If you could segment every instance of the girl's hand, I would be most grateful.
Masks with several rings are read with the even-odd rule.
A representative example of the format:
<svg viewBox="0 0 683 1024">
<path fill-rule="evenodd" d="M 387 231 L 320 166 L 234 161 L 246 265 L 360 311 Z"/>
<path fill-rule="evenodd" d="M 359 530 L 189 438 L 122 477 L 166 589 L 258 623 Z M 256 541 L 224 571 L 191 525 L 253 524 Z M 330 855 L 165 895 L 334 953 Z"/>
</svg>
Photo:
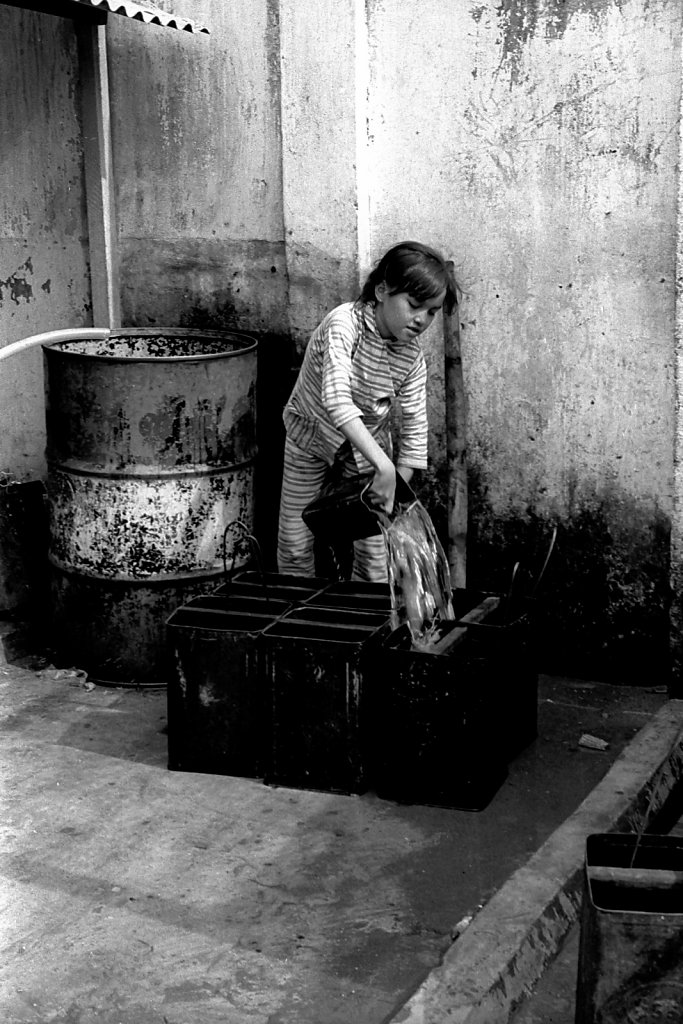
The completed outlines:
<svg viewBox="0 0 683 1024">
<path fill-rule="evenodd" d="M 396 471 L 392 462 L 387 459 L 386 463 L 376 470 L 374 477 L 368 491 L 368 497 L 371 504 L 380 508 L 388 514 L 392 513 L 394 502 L 396 483 Z"/>
<path fill-rule="evenodd" d="M 396 484 L 396 470 L 392 461 L 364 425 L 363 420 L 359 417 L 344 423 L 340 430 L 353 447 L 357 448 L 367 460 L 375 469 L 375 475 L 367 491 L 367 497 L 370 504 L 383 510 L 389 515 L 393 509 Z"/>
</svg>

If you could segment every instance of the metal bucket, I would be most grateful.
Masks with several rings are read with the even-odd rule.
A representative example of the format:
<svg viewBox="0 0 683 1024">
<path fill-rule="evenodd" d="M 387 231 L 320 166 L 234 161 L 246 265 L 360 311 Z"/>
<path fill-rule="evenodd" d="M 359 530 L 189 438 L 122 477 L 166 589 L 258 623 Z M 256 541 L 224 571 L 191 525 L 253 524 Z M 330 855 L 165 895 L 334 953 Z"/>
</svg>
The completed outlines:
<svg viewBox="0 0 683 1024">
<path fill-rule="evenodd" d="M 367 659 L 367 674 L 372 684 L 367 688 L 368 750 L 369 772 L 377 795 L 402 803 L 426 804 L 478 811 L 486 807 L 507 777 L 510 690 L 514 688 L 515 653 L 505 628 L 485 627 L 495 618 L 499 603 L 495 596 L 462 591 L 454 593 L 455 621 L 444 622 L 439 639 L 429 647 L 415 649 L 407 625 L 401 626 L 379 643 Z"/>
<path fill-rule="evenodd" d="M 120 330 L 105 339 L 64 342 L 44 347 L 50 544 L 49 557 L 52 568 L 54 641 L 60 658 L 86 668 L 94 677 L 142 685 L 163 682 L 165 621 L 177 606 L 216 587 L 228 556 L 238 566 L 243 550 L 230 547 L 235 538 L 226 535 L 226 527 L 237 519 L 252 529 L 256 432 L 256 341 L 248 336 L 218 332 L 160 328 Z"/>
<path fill-rule="evenodd" d="M 678 836 L 619 834 L 596 834 L 587 837 L 576 999 L 576 1024 L 678 1024 L 683 1018 L 683 981 L 681 975 L 683 952 L 683 839 Z"/>
<path fill-rule="evenodd" d="M 260 638 L 263 646 L 263 663 L 271 695 L 272 717 L 272 761 L 265 781 L 276 785 L 345 793 L 361 793 L 366 788 L 363 729 L 364 652 L 388 623 L 388 616 L 382 613 L 304 605 L 293 609 L 264 630 Z"/>
<path fill-rule="evenodd" d="M 289 608 L 288 601 L 267 596 L 240 594 L 223 595 L 215 594 L 197 598 L 173 612 L 167 624 L 169 666 L 167 696 L 168 738 L 169 769 L 262 778 L 270 764 L 271 702 L 259 639 L 259 634 Z"/>
</svg>

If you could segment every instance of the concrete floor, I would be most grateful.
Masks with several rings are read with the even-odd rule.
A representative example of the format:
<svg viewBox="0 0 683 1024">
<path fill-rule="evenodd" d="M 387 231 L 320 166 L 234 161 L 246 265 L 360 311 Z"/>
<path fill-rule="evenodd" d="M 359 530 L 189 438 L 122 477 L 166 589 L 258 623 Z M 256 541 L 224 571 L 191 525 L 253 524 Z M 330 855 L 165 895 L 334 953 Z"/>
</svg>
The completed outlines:
<svg viewBox="0 0 683 1024">
<path fill-rule="evenodd" d="M 459 930 L 578 807 L 667 700 L 666 694 L 649 686 L 621 688 L 586 681 L 541 677 L 539 689 L 539 739 L 510 765 L 509 776 L 486 810 L 475 812 L 393 804 L 371 795 L 345 796 L 265 786 L 253 780 L 167 771 L 166 760 L 166 698 L 163 689 L 106 689 L 28 658 L 12 658 L 0 665 L 3 953 L 0 969 L 0 1018 L 4 1024 L 373 1024 L 412 1017 L 400 1010 L 449 951 Z M 605 752 L 585 749 L 577 743 L 584 732 L 606 739 Z"/>
</svg>

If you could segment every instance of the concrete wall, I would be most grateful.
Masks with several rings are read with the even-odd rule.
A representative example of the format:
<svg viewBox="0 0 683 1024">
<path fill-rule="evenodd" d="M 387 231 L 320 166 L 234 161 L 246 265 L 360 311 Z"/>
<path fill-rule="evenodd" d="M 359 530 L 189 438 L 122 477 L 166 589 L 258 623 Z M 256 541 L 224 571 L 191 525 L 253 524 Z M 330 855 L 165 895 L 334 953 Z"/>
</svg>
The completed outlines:
<svg viewBox="0 0 683 1024">
<path fill-rule="evenodd" d="M 0 348 L 24 338 L 55 329 L 88 325 L 91 321 L 87 235 L 80 120 L 76 86 L 78 67 L 75 36 L 70 22 L 2 6 L 0 41 L 0 230 Z M 45 435 L 42 352 L 36 348 L 0 362 L 0 611 L 21 607 L 41 609 L 45 591 L 46 523 L 43 486 Z"/>
<path fill-rule="evenodd" d="M 371 216 L 373 247 L 382 248 L 397 222 L 408 235 L 427 230 L 432 240 L 453 253 L 468 294 L 463 313 L 463 352 L 470 413 L 470 574 L 480 585 L 503 588 L 517 558 L 530 565 L 554 523 L 560 527 L 551 591 L 554 643 L 565 664 L 573 651 L 600 671 L 657 673 L 666 657 L 666 644 L 675 408 L 673 393 L 676 207 L 680 80 L 680 7 L 672 2 L 455 4 L 446 20 L 440 2 L 420 4 L 411 23 L 395 5 L 373 4 L 370 121 L 373 198 Z M 415 73 L 427 50 L 430 73 Z M 402 56 L 394 63 L 380 58 L 390 51 Z"/>
<path fill-rule="evenodd" d="M 637 681 L 666 673 L 677 406 L 674 387 L 681 10 L 677 0 L 394 0 L 245 1 L 239 8 L 209 0 L 168 0 L 165 9 L 209 24 L 210 38 L 156 28 L 110 15 L 108 32 L 123 324 L 221 327 L 250 331 L 262 339 L 262 450 L 278 451 L 278 413 L 290 381 L 288 366 L 324 310 L 355 293 L 373 258 L 402 237 L 421 238 L 453 256 L 466 292 L 461 325 L 468 407 L 470 487 L 469 576 L 471 585 L 505 590 L 517 560 L 524 576 L 537 570 L 553 526 L 558 527 L 558 547 L 548 574 L 542 619 L 557 666 Z M 10 11 L 11 51 L 34 53 L 35 75 L 0 60 L 4 89 L 22 94 L 0 114 L 13 145 L 1 151 L 14 187 L 0 207 L 0 281 L 11 280 L 29 257 L 42 260 L 30 300 L 5 288 L 0 313 L 2 344 L 36 330 L 84 323 L 88 316 L 82 197 L 74 185 L 82 175 L 73 95 L 74 47 L 66 21 L 47 19 L 58 34 L 39 36 L 46 17 Z M 420 486 L 441 531 L 445 528 L 445 448 L 441 330 L 437 323 L 428 333 L 432 467 Z M 23 397 L 2 462 L 13 474 L 40 469 L 40 382 L 24 363 L 6 389 Z M 59 216 L 17 218 L 18 202 L 49 205 L 59 185 L 66 189 Z M 26 130 L 17 128 L 16 109 L 34 125 L 45 161 L 31 159 Z M 64 245 L 50 275 L 41 264 Z"/>
<path fill-rule="evenodd" d="M 277 6 L 256 0 L 238 6 L 212 2 L 176 4 L 174 11 L 210 25 L 210 36 L 147 28 L 121 17 L 108 19 L 114 169 L 116 169 L 123 322 L 137 325 L 225 326 L 279 334 L 287 331 L 286 275 L 284 254 L 279 113 L 279 57 Z"/>
<path fill-rule="evenodd" d="M 0 347 L 32 335 L 56 329 L 90 324 L 90 292 L 80 119 L 76 87 L 78 71 L 75 34 L 69 21 L 3 6 L 0 42 L 0 220 Z M 42 394 L 42 353 L 34 350 L 0 363 L 0 473 L 9 473 L 14 481 L 34 478 L 42 473 L 45 433 Z"/>
<path fill-rule="evenodd" d="M 287 5 L 296 75 L 283 73 L 283 109 L 298 112 L 292 146 L 283 121 L 283 154 L 301 186 L 296 196 L 296 264 L 318 265 L 317 283 L 306 290 L 309 305 L 317 309 L 339 300 L 338 283 L 351 276 L 332 261 L 356 243 L 359 267 L 403 236 L 425 239 L 454 257 L 467 293 L 461 328 L 469 413 L 470 522 L 468 575 L 473 585 L 505 591 L 518 560 L 521 580 L 538 573 L 554 526 L 559 535 L 541 615 L 553 641 L 549 653 L 557 664 L 638 681 L 666 673 L 676 403 L 673 390 L 676 227 L 681 11 L 673 1 L 454 3 L 424 0 L 419 4 L 319 4 L 310 27 L 304 5 Z M 432 469 L 421 488 L 443 530 L 445 453 L 441 335 L 435 326 L 426 338 L 431 370 Z M 294 332 L 303 327 L 301 295 L 296 294 Z M 336 81 L 340 62 L 348 70 L 346 91 Z M 342 227 L 336 202 L 343 195 L 348 222 Z M 291 152 L 312 154 L 296 168 Z M 365 83 L 356 58 L 367 54 Z"/>
</svg>

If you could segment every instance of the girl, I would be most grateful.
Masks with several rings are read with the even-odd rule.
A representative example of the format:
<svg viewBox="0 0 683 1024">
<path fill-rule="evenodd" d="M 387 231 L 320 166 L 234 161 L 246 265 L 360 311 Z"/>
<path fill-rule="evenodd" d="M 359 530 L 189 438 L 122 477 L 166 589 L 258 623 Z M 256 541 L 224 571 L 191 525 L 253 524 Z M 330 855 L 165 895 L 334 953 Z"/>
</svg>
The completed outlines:
<svg viewBox="0 0 683 1024">
<path fill-rule="evenodd" d="M 436 251 L 421 243 L 408 241 L 392 247 L 371 272 L 357 301 L 344 303 L 327 314 L 310 338 L 295 386 L 282 415 L 286 430 L 278 541 L 278 571 L 307 576 L 315 575 L 314 539 L 301 517 L 302 510 L 321 493 L 331 464 L 341 465 L 345 476 L 375 471 L 369 491 L 369 500 L 388 513 L 392 512 L 397 470 L 408 483 L 414 470 L 427 467 L 426 363 L 417 339 L 442 308 L 450 314 L 457 304 L 459 291 L 451 261 L 446 262 Z M 354 542 L 353 578 L 381 582 L 387 580 L 387 560 L 383 537 L 379 535 Z M 394 399 L 400 404 L 401 422 L 396 468 L 392 460 L 391 410 Z"/>
</svg>

